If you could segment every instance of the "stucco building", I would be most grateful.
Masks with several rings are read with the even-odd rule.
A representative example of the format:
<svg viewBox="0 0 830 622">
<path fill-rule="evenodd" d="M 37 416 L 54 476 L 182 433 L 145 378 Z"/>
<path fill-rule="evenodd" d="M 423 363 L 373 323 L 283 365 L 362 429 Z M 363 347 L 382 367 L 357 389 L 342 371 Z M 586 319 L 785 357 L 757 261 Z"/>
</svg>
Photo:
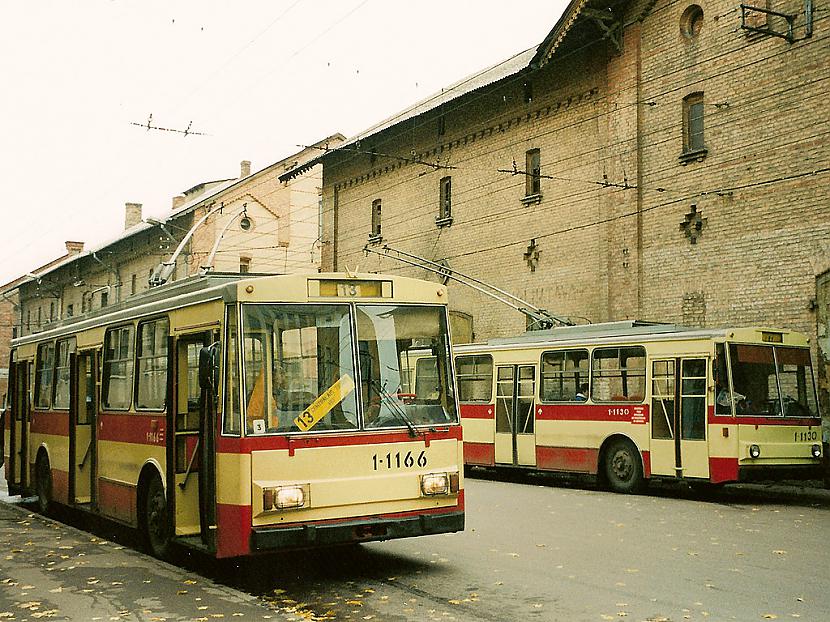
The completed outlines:
<svg viewBox="0 0 830 622">
<path fill-rule="evenodd" d="M 18 280 L 13 287 L 19 294 L 16 325 L 20 336 L 44 330 L 55 322 L 128 299 L 150 287 L 152 281 L 179 279 L 200 271 L 282 273 L 319 271 L 320 253 L 321 165 L 309 167 L 289 182 L 279 181 L 278 176 L 305 163 L 320 152 L 324 145 L 337 145 L 344 137 L 337 134 L 253 173 L 250 162 L 242 161 L 238 177 L 201 183 L 173 198 L 170 212 L 162 218 L 143 218 L 141 203 L 126 203 L 124 229 L 110 240 L 88 250 L 76 248 L 62 259 Z"/>
</svg>

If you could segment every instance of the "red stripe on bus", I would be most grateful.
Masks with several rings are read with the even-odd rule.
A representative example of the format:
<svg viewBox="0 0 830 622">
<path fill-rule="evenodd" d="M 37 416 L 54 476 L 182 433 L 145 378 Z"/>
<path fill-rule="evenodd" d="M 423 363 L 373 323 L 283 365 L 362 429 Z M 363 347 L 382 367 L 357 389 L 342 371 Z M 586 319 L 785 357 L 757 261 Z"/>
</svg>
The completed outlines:
<svg viewBox="0 0 830 622">
<path fill-rule="evenodd" d="M 739 475 L 738 458 L 727 458 L 709 457 L 710 482 L 715 483 L 730 481 L 737 481 Z"/>
<path fill-rule="evenodd" d="M 51 468 L 52 490 L 52 499 L 60 503 L 67 504 L 69 503 L 69 472 Z"/>
<path fill-rule="evenodd" d="M 216 554 L 218 558 L 227 558 L 250 554 L 250 539 L 252 520 L 252 511 L 251 506 L 242 506 L 226 504 L 217 504 L 217 549 Z"/>
<path fill-rule="evenodd" d="M 598 448 L 582 448 L 537 446 L 536 451 L 537 466 L 539 469 L 585 473 L 595 473 L 597 469 L 598 453 Z"/>
<path fill-rule="evenodd" d="M 125 413 L 116 414 L 108 413 L 98 415 L 98 428 L 97 432 L 99 441 L 105 441 L 152 445 L 165 446 L 166 430 L 166 415 L 162 413 L 147 414 Z"/>
<path fill-rule="evenodd" d="M 462 418 L 479 419 L 494 419 L 494 413 L 495 407 L 491 404 L 461 404 L 460 407 Z"/>
<path fill-rule="evenodd" d="M 650 451 L 641 451 L 641 453 L 643 464 L 643 474 L 645 478 L 650 478 L 651 476 L 650 455 Z"/>
<path fill-rule="evenodd" d="M 252 451 L 271 450 L 295 450 L 311 448 L 364 445 L 421 441 L 427 440 L 430 442 L 448 439 L 461 440 L 462 430 L 461 425 L 453 425 L 436 432 L 419 429 L 416 437 L 411 437 L 408 432 L 400 431 L 385 433 L 373 433 L 323 434 L 315 436 L 252 436 L 241 438 L 220 436 L 217 440 L 217 448 L 220 453 L 248 453 Z M 440 430 L 442 426 L 436 426 Z"/>
<path fill-rule="evenodd" d="M 31 415 L 30 432 L 34 434 L 44 434 L 62 436 L 68 436 L 69 432 L 69 416 L 68 411 L 32 411 Z"/>
<path fill-rule="evenodd" d="M 99 478 L 97 482 L 98 484 L 98 501 L 101 512 L 111 517 L 128 523 L 133 524 L 135 517 L 135 504 L 136 500 L 135 487 L 113 482 Z"/>
<path fill-rule="evenodd" d="M 464 459 L 464 463 L 469 465 L 490 466 L 494 466 L 495 462 L 495 447 L 493 443 L 481 443 L 465 442 L 463 446 Z"/>
<path fill-rule="evenodd" d="M 649 413 L 649 406 L 645 404 L 635 404 L 621 403 L 597 405 L 593 404 L 559 404 L 553 405 L 537 404 L 535 408 L 537 420 L 545 420 L 556 421 L 560 420 L 571 421 L 630 422 L 632 423 L 643 424 L 648 423 Z"/>
</svg>

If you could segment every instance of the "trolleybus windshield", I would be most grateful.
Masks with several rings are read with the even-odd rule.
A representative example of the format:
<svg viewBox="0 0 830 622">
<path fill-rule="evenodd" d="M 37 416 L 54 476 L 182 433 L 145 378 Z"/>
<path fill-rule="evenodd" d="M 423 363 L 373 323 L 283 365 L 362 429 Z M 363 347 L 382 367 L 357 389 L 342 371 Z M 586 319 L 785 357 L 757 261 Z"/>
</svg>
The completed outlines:
<svg viewBox="0 0 830 622">
<path fill-rule="evenodd" d="M 444 425 L 457 422 L 451 376 L 449 340 L 444 307 L 425 306 L 363 305 L 357 307 L 357 329 L 362 399 L 365 427 L 371 429 L 423 425 Z M 419 379 L 413 384 L 411 380 L 413 362 Z"/>
<path fill-rule="evenodd" d="M 242 306 L 243 396 L 247 435 L 341 431 L 440 425 L 457 422 L 451 376 L 449 340 L 444 307 L 436 306 L 360 305 L 355 307 L 345 304 L 254 304 Z M 419 381 L 414 389 L 410 384 L 411 366 L 418 363 L 430 367 L 429 382 Z M 353 335 L 353 326 L 357 326 L 357 339 Z M 359 367 L 354 360 L 358 353 Z"/>
<path fill-rule="evenodd" d="M 729 344 L 733 394 L 736 414 L 742 415 L 802 417 L 818 417 L 818 409 L 809 348 L 757 345 Z"/>
</svg>

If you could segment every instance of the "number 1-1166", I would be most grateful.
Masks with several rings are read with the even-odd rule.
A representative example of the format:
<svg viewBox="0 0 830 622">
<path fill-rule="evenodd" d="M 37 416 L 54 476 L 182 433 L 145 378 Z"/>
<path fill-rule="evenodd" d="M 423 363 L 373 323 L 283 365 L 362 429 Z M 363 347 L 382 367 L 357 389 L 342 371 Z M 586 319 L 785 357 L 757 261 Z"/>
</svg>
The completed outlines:
<svg viewBox="0 0 830 622">
<path fill-rule="evenodd" d="M 404 453 L 400 452 L 391 452 L 384 454 L 375 454 L 372 456 L 373 470 L 389 469 L 412 468 L 416 466 L 422 468 L 426 467 L 427 463 L 427 458 L 425 451 L 421 451 L 416 457 L 410 450 Z"/>
</svg>

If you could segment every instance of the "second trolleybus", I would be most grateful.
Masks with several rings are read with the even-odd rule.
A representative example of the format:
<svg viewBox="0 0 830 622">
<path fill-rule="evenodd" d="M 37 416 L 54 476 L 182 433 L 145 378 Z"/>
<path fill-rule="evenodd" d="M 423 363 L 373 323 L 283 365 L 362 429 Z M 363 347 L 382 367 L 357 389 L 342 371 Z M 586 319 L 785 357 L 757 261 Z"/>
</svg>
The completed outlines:
<svg viewBox="0 0 830 622">
<path fill-rule="evenodd" d="M 467 466 L 505 467 L 597 475 L 618 492 L 634 492 L 650 479 L 666 478 L 715 483 L 734 482 L 754 478 L 819 477 L 822 454 L 822 427 L 808 341 L 804 335 L 786 330 L 758 328 L 697 329 L 671 325 L 631 321 L 557 328 L 455 347 L 458 388 L 465 441 L 465 462 Z"/>
<path fill-rule="evenodd" d="M 10 493 L 36 494 L 42 510 L 55 502 L 141 529 L 153 553 L 164 557 L 173 541 L 225 558 L 286 549 L 453 532 L 465 527 L 461 429 L 454 389 L 447 311 L 447 289 L 442 285 L 396 276 L 330 274 L 265 276 L 207 274 L 162 286 L 103 309 L 57 323 L 47 330 L 15 340 L 11 347 L 10 410 L 6 417 L 5 464 Z M 419 392 L 406 389 L 409 352 L 425 352 L 436 361 L 430 385 Z"/>
</svg>

